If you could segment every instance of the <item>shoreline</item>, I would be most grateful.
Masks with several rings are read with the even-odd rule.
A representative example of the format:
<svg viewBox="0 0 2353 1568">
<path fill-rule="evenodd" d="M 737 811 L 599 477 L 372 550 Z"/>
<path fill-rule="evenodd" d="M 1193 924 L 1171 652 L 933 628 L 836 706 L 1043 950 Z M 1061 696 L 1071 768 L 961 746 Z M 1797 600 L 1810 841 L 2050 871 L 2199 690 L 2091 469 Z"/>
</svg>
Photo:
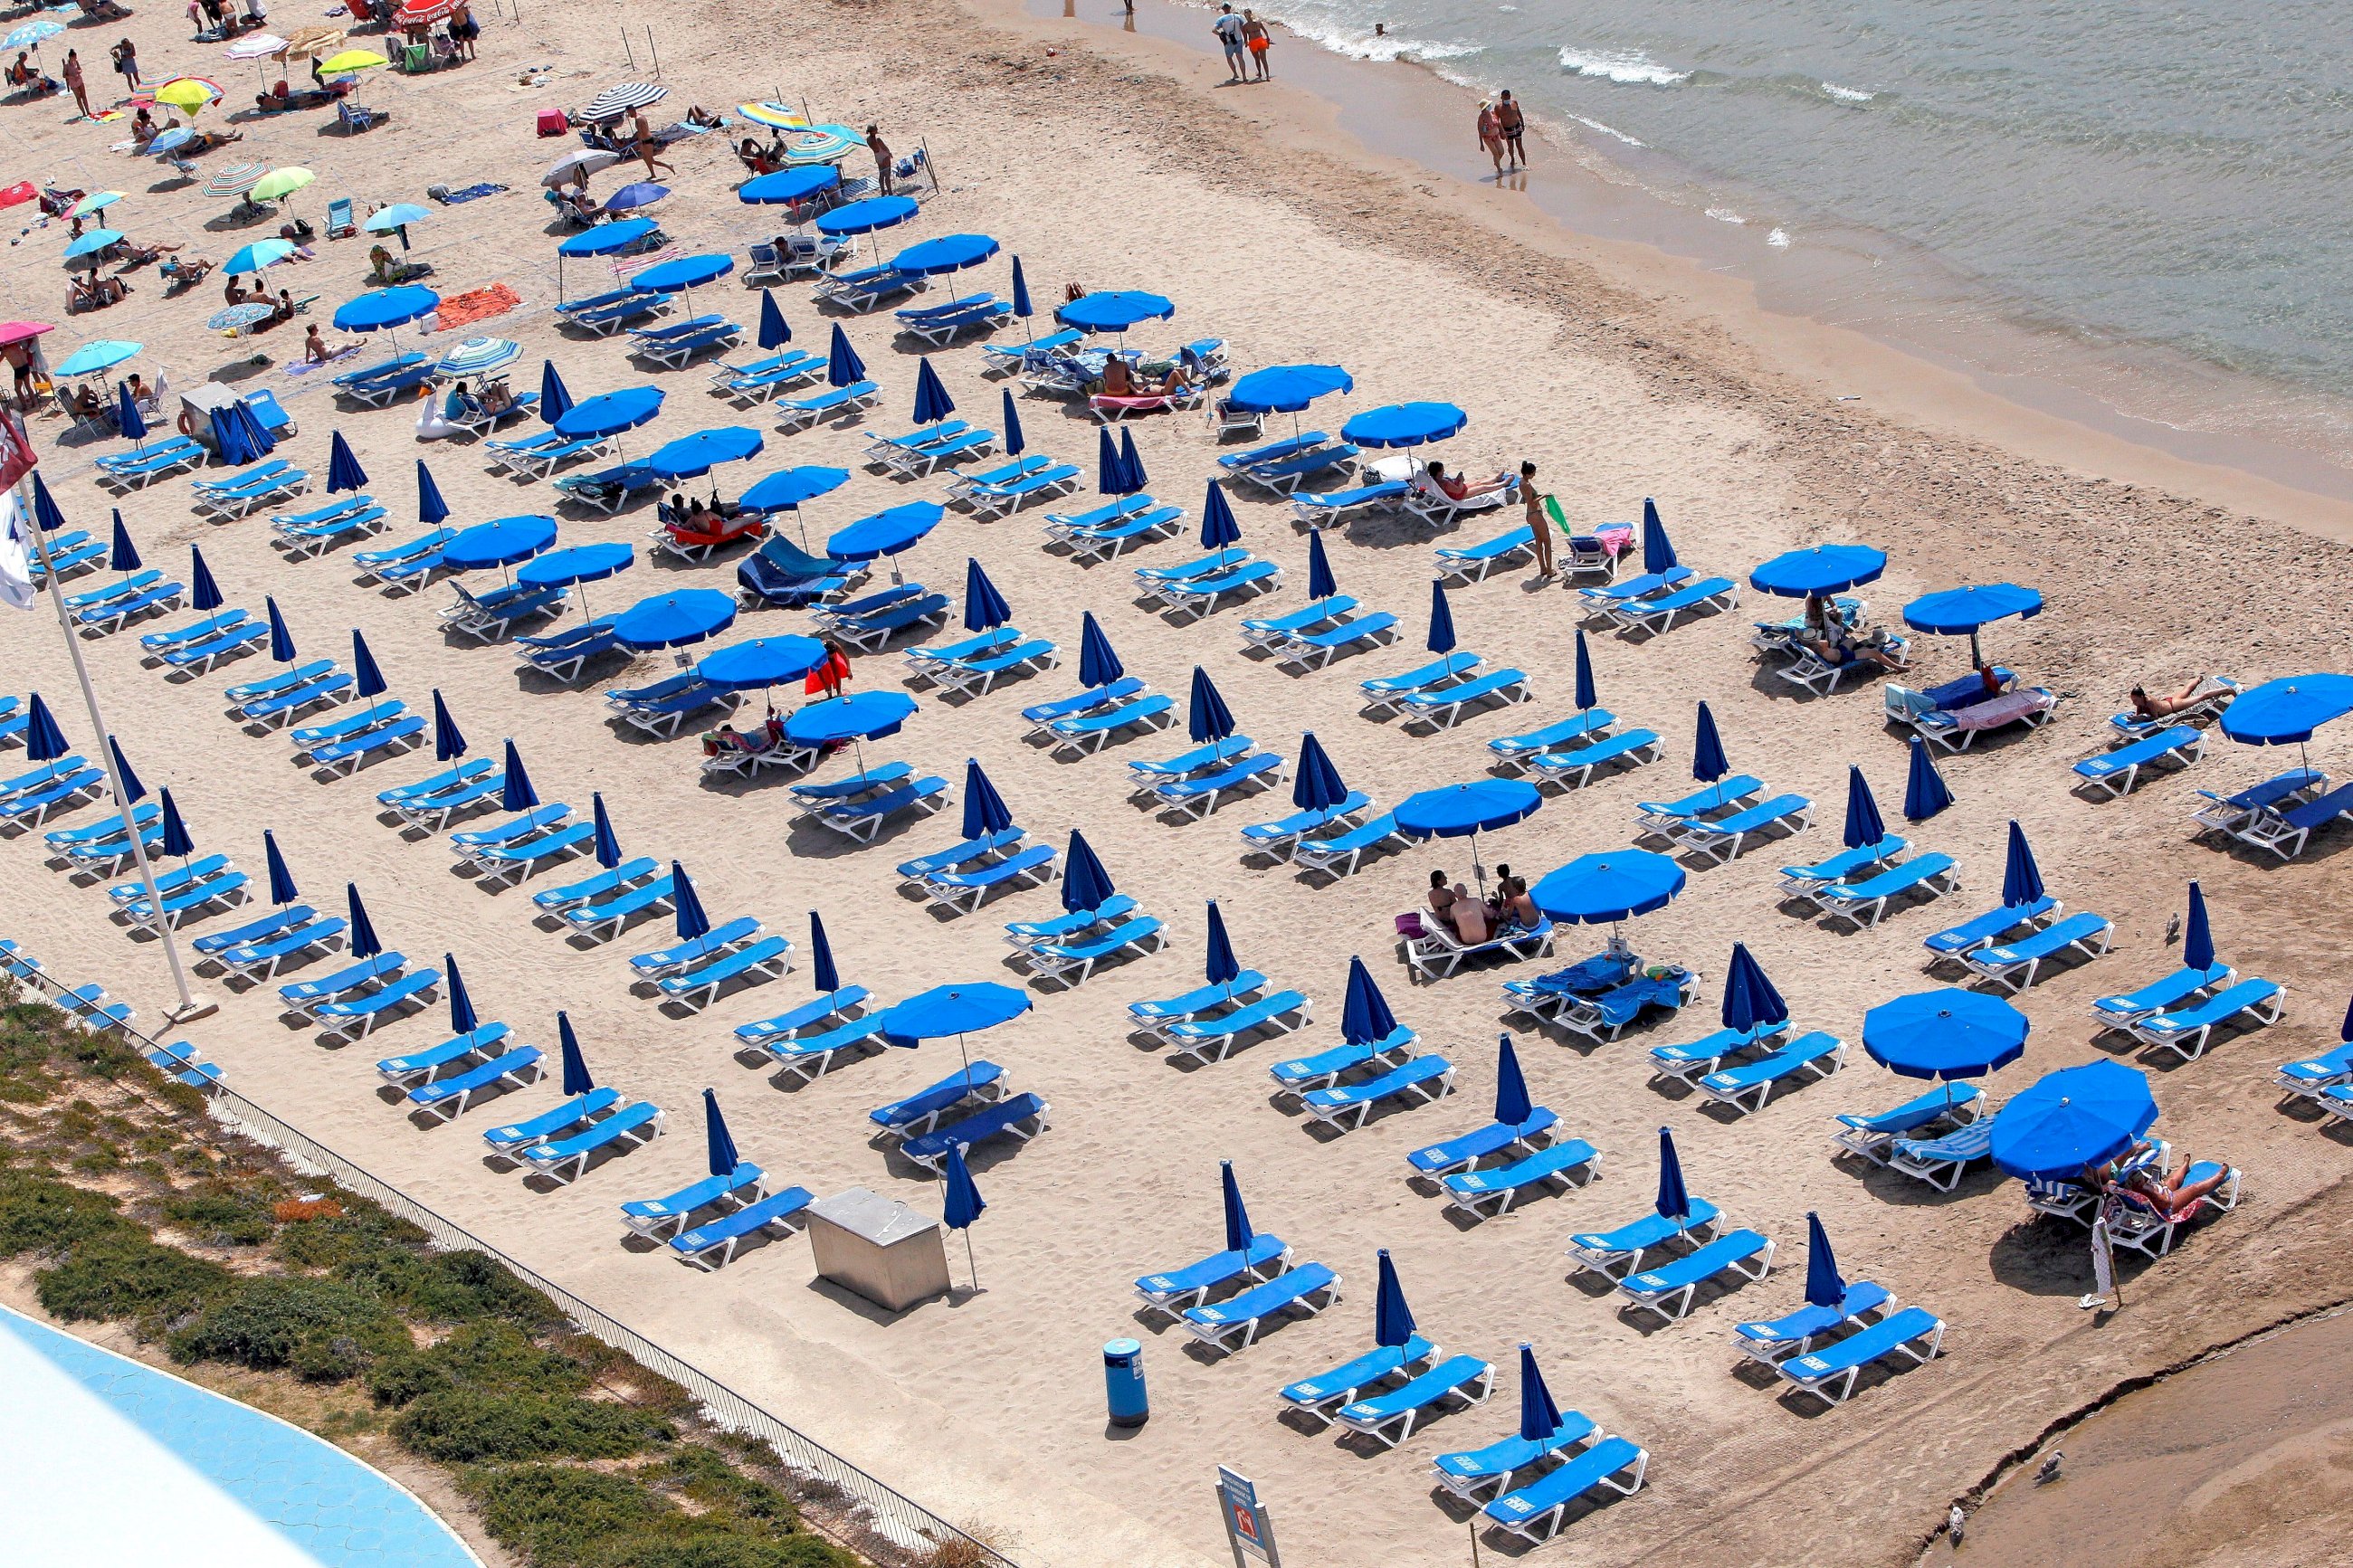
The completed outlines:
<svg viewBox="0 0 2353 1568">
<path fill-rule="evenodd" d="M 1778 253 L 1776 267 L 1803 269 L 1776 285 L 1728 242 L 1736 230 L 1632 184 L 1608 180 L 1588 164 L 1591 151 L 1565 145 L 1531 117 L 1545 163 L 1498 178 L 1481 168 L 1468 130 L 1477 93 L 1419 59 L 1358 59 L 1273 23 L 1278 38 L 1271 86 L 1292 117 L 1251 116 L 1287 139 L 1375 173 L 1447 182 L 1439 189 L 1506 239 L 1570 258 L 1730 337 L 1762 373 L 1789 375 L 1818 388 L 1824 404 L 1862 405 L 1936 432 L 1987 442 L 2021 457 L 2128 487 L 2151 487 L 2207 504 L 2270 518 L 2338 542 L 2353 541 L 2353 472 L 2313 450 L 2249 435 L 2178 426 L 2135 413 L 2033 361 L 2066 347 L 2063 328 L 2035 331 L 1976 301 L 1939 344 L 1916 330 L 1940 302 L 1884 287 L 1856 291 L 1852 257 L 1842 270 L 1832 246 Z M 1138 0 L 1132 15 L 1109 0 L 958 0 L 977 15 L 1051 43 L 1071 26 L 1098 52 L 1145 56 L 1223 108 L 1229 88 L 1207 25 L 1213 12 L 1178 0 Z M 2129 364 L 2086 354 L 2069 369 L 2221 385 L 2256 383 L 2159 348 L 2141 346 Z M 1990 335 L 2028 367 L 2015 372 L 1969 362 L 1960 344 Z M 1799 295 L 1824 295 L 1811 310 Z"/>
</svg>

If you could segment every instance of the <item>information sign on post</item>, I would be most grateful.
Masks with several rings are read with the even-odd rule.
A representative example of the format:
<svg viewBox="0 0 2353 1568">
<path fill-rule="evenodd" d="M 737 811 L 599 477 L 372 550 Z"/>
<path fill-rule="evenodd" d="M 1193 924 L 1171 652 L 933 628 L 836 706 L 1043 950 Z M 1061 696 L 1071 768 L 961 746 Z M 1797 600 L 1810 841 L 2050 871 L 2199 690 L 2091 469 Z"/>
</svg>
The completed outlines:
<svg viewBox="0 0 2353 1568">
<path fill-rule="evenodd" d="M 1270 1568 L 1281 1568 L 1269 1510 L 1259 1498 L 1253 1483 L 1230 1468 L 1219 1466 L 1217 1496 L 1237 1568 L 1250 1568 L 1251 1558 Z"/>
</svg>

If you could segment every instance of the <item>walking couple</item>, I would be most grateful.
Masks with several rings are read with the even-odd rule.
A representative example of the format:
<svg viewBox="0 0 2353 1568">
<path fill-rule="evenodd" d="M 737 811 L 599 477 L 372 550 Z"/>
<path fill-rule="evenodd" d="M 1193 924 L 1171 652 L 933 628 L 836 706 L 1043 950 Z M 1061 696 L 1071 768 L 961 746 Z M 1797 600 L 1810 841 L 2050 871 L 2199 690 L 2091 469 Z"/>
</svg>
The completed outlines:
<svg viewBox="0 0 2353 1568">
<path fill-rule="evenodd" d="M 1482 100 L 1478 111 L 1477 132 L 1481 146 L 1491 154 L 1497 174 L 1504 173 L 1507 155 L 1514 168 L 1526 168 L 1527 160 L 1524 145 L 1525 116 L 1510 89 L 1502 90 L 1499 101 Z"/>
<path fill-rule="evenodd" d="M 1268 58 L 1271 40 L 1265 25 L 1248 8 L 1237 15 L 1232 4 L 1223 4 L 1212 27 L 1219 40 L 1232 82 L 1270 79 Z"/>
</svg>

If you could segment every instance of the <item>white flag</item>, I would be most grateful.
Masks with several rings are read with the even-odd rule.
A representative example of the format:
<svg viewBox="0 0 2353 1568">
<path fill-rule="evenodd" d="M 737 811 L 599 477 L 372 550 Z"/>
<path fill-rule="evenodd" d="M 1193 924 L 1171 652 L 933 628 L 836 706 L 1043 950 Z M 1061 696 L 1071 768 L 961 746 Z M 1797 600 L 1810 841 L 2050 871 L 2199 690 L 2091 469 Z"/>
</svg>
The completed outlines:
<svg viewBox="0 0 2353 1568">
<path fill-rule="evenodd" d="M 2096 1293 L 2104 1298 L 2114 1291 L 2114 1270 L 2111 1236 L 2105 1216 L 2096 1217 L 2092 1229 L 2091 1248 Z"/>
<path fill-rule="evenodd" d="M 21 610 L 32 609 L 38 595 L 31 578 L 31 559 L 28 527 L 14 491 L 0 492 L 0 602 Z"/>
</svg>

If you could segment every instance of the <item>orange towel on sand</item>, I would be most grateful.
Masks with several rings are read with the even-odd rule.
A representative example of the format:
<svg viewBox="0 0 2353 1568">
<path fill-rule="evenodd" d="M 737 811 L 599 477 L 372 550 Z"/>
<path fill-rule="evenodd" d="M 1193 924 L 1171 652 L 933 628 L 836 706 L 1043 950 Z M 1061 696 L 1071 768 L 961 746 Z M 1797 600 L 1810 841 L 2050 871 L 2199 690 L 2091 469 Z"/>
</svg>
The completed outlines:
<svg viewBox="0 0 2353 1568">
<path fill-rule="evenodd" d="M 521 303 L 520 296 L 510 287 L 501 282 L 442 300 L 437 312 L 438 329 L 445 332 L 459 329 L 506 312 Z"/>
</svg>

